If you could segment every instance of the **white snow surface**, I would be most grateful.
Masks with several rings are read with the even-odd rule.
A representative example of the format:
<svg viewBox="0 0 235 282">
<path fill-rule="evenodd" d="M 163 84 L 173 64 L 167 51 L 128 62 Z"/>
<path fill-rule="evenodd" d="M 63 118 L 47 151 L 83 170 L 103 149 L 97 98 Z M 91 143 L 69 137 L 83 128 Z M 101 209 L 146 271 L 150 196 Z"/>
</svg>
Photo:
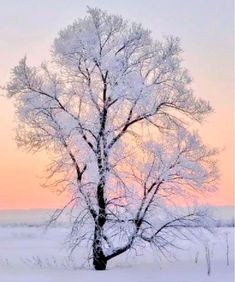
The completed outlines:
<svg viewBox="0 0 235 282">
<path fill-rule="evenodd" d="M 79 253 L 75 252 L 71 258 L 69 258 L 69 253 L 65 243 L 66 236 L 69 232 L 69 228 L 65 223 L 51 228 L 46 231 L 44 227 L 25 223 L 16 225 L 10 220 L 8 225 L 6 221 L 0 223 L 0 282 L 91 282 L 95 281 L 100 282 L 119 281 L 124 282 L 128 281 L 143 282 L 151 281 L 164 282 L 186 282 L 207 281 L 226 282 L 233 281 L 234 269 L 234 259 L 233 255 L 234 237 L 234 228 L 215 228 L 211 234 L 206 234 L 202 236 L 200 242 L 195 240 L 180 242 L 179 245 L 181 249 L 174 250 L 173 254 L 167 259 L 159 256 L 157 250 L 143 249 L 137 256 L 135 251 L 127 253 L 115 259 L 109 263 L 107 270 L 101 272 L 93 270 L 87 266 L 82 265 L 81 260 L 82 254 L 86 255 L 87 249 L 82 249 Z M 205 256 L 205 245 L 209 246 L 211 257 L 211 273 L 209 277 L 207 274 L 207 266 Z M 228 234 L 229 250 L 229 266 L 226 262 L 226 234 Z M 194 263 L 197 256 L 198 262 Z M 5 212 L 6 219 L 7 212 Z"/>
</svg>

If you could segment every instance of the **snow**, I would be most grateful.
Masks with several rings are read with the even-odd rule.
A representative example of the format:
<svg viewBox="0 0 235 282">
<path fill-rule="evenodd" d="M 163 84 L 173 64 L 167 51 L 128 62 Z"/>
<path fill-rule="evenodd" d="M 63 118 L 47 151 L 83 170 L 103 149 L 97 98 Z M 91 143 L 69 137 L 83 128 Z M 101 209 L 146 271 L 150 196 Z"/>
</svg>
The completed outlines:
<svg viewBox="0 0 235 282">
<path fill-rule="evenodd" d="M 207 101 L 202 100 L 193 95 L 187 70 L 183 67 L 179 39 L 170 36 L 160 41 L 153 39 L 150 31 L 135 23 L 129 23 L 118 16 L 111 15 L 101 10 L 88 8 L 88 15 L 84 19 L 78 20 L 60 32 L 54 43 L 51 60 L 40 67 L 32 67 L 27 64 L 25 56 L 13 70 L 12 76 L 6 88 L 9 97 L 14 97 L 19 123 L 17 134 L 17 143 L 31 152 L 46 149 L 52 152 L 52 161 L 47 170 L 49 175 L 45 184 L 51 187 L 58 187 L 58 192 L 67 191 L 72 197 L 66 206 L 72 207 L 72 229 L 65 225 L 58 225 L 45 233 L 40 225 L 6 225 L 1 227 L 1 262 L 6 281 L 11 273 L 18 279 L 23 275 L 36 275 L 39 280 L 47 280 L 40 275 L 55 276 L 53 280 L 65 279 L 69 276 L 74 276 L 77 280 L 80 274 L 84 281 L 112 279 L 120 280 L 120 276 L 124 275 L 123 279 L 141 281 L 167 275 L 174 278 L 176 270 L 180 273 L 185 273 L 185 263 L 194 272 L 193 258 L 196 250 L 189 256 L 184 256 L 175 271 L 167 261 L 159 261 L 149 248 L 145 248 L 145 255 L 134 259 L 134 251 L 114 260 L 109 265 L 109 271 L 103 273 L 81 270 L 82 260 L 89 255 L 83 244 L 77 248 L 72 261 L 68 256 L 68 251 L 62 247 L 66 234 L 70 233 L 70 245 L 77 246 L 80 242 L 92 245 L 93 232 L 95 228 L 94 252 L 95 256 L 110 254 L 106 259 L 110 259 L 132 247 L 138 249 L 139 245 L 154 244 L 161 252 L 168 246 L 172 246 L 179 237 L 184 238 L 189 230 L 189 222 L 194 233 L 199 230 L 198 212 L 180 215 L 169 212 L 169 203 L 177 202 L 177 198 L 194 200 L 196 191 L 205 193 L 215 190 L 212 184 L 217 176 L 214 158 L 216 151 L 203 145 L 196 135 L 181 129 L 185 126 L 190 127 L 189 119 L 202 121 L 211 108 Z M 150 151 L 144 146 L 147 141 L 153 141 L 162 135 L 163 143 L 156 143 L 158 151 Z M 178 242 L 180 247 L 189 249 L 196 245 L 186 246 Z M 141 132 L 139 128 L 146 125 L 147 132 Z M 216 264 L 223 260 L 217 253 Z M 202 244 L 200 254 L 206 251 Z M 23 281 L 33 279 L 24 277 Z M 203 217 L 203 224 L 207 224 Z"/>
<path fill-rule="evenodd" d="M 16 136 L 17 144 L 29 151 L 36 152 L 45 148 L 50 154 L 51 164 L 47 167 L 45 185 L 58 192 L 66 192 L 71 196 L 65 207 L 71 207 L 73 212 L 82 207 L 82 211 L 72 215 L 73 224 L 71 229 L 70 244 L 76 246 L 82 241 L 92 245 L 93 231 L 98 230 L 93 243 L 95 255 L 110 254 L 106 259 L 112 258 L 139 244 L 151 243 L 162 249 L 166 249 L 166 243 L 171 247 L 176 236 L 182 236 L 180 227 L 193 223 L 198 224 L 198 212 L 176 216 L 168 212 L 168 203 L 175 204 L 179 200 L 195 202 L 195 197 L 214 190 L 214 181 L 217 176 L 214 158 L 216 152 L 203 145 L 198 137 L 182 127 L 190 128 L 193 120 L 202 121 L 211 110 L 209 103 L 194 96 L 190 84 L 190 77 L 182 62 L 180 43 L 177 37 L 169 36 L 159 40 L 152 38 L 151 32 L 138 24 L 128 22 L 119 16 L 111 15 L 99 9 L 88 8 L 87 15 L 84 19 L 79 19 L 60 32 L 54 42 L 50 60 L 39 67 L 29 66 L 25 56 L 12 71 L 12 75 L 6 89 L 8 96 L 14 98 L 19 125 Z M 161 150 L 156 152 L 146 149 L 146 141 L 155 141 Z M 162 216 L 162 221 L 152 222 L 156 214 Z M 160 207 L 164 212 L 164 218 L 159 211 Z M 145 131 L 139 129 L 146 126 Z"/>
<path fill-rule="evenodd" d="M 212 276 L 207 276 L 204 272 L 203 267 L 193 265 L 188 263 L 180 264 L 178 263 L 170 266 L 170 269 L 164 268 L 160 269 L 153 265 L 147 265 L 135 267 L 130 267 L 123 269 L 114 269 L 103 272 L 89 271 L 82 270 L 76 271 L 54 271 L 50 270 L 44 271 L 29 271 L 26 273 L 21 271 L 5 273 L 1 276 L 4 282 L 55 282 L 62 282 L 66 281 L 73 282 L 77 281 L 88 282 L 100 281 L 107 282 L 111 281 L 114 282 L 128 282 L 133 281 L 137 282 L 152 281 L 166 282 L 170 281 L 181 282 L 186 282 L 190 281 L 192 282 L 201 281 L 205 282 L 208 281 L 225 282 L 233 281 L 231 272 L 221 270 L 223 270 L 219 263 L 215 264 L 215 270 Z"/>
<path fill-rule="evenodd" d="M 106 271 L 100 272 L 95 271 L 82 264 L 76 253 L 70 259 L 64 241 L 69 230 L 65 223 L 51 228 L 46 231 L 42 226 L 34 226 L 26 224 L 22 225 L 14 225 L 11 220 L 7 226 L 6 222 L 0 224 L 0 281 L 5 282 L 62 282 L 67 281 L 71 282 L 116 281 L 133 281 L 137 282 L 150 281 L 166 282 L 169 281 L 182 282 L 195 281 L 227 281 L 225 282 L 233 281 L 233 242 L 234 228 L 216 228 L 212 234 L 205 234 L 204 239 L 199 242 L 194 240 L 190 241 L 180 242 L 180 246 L 183 250 L 176 250 L 168 260 L 149 249 L 143 250 L 141 255 L 136 256 L 136 253 L 128 253 L 111 261 Z M 211 253 L 211 275 L 207 276 L 207 269 L 205 257 L 205 245 L 209 246 Z M 230 265 L 226 266 L 226 233 L 228 234 L 229 246 L 229 253 Z M 198 253 L 198 263 L 195 263 L 195 258 Z M 87 253 L 86 248 L 81 253 Z"/>
</svg>

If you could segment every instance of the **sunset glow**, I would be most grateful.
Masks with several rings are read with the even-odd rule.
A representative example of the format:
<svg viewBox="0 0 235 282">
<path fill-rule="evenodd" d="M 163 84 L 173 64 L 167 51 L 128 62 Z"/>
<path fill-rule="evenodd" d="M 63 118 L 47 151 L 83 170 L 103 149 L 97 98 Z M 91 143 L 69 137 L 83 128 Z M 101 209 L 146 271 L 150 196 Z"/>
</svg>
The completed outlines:
<svg viewBox="0 0 235 282">
<path fill-rule="evenodd" d="M 99 4 L 95 1 L 86 1 L 93 5 L 100 7 L 114 13 L 120 13 L 129 19 L 140 22 L 146 27 L 153 31 L 153 36 L 157 37 L 163 34 L 172 34 L 180 37 L 184 60 L 193 78 L 192 88 L 197 96 L 210 101 L 214 111 L 208 118 L 200 130 L 202 138 L 207 145 L 220 148 L 221 152 L 218 157 L 220 174 L 219 190 L 206 200 L 209 204 L 218 205 L 234 205 L 233 178 L 234 169 L 233 164 L 234 149 L 233 144 L 233 42 L 233 28 L 232 1 L 191 1 L 190 6 L 187 1 L 181 1 L 181 9 L 188 10 L 185 16 L 168 6 L 168 1 L 158 7 L 157 1 L 152 0 L 142 6 L 143 1 L 136 1 L 135 7 L 128 9 L 125 1 L 118 1 L 114 4 L 109 1 L 103 1 Z M 0 52 L 1 61 L 0 74 L 0 85 L 4 85 L 8 80 L 11 68 L 15 66 L 22 57 L 27 53 L 29 64 L 38 64 L 49 58 L 50 47 L 58 31 L 78 17 L 83 17 L 86 9 L 86 4 L 77 4 L 81 1 L 69 1 L 70 5 L 63 6 L 63 1 L 26 1 L 21 2 L 1 1 L 0 18 L 0 33 L 1 37 Z M 54 208 L 62 205 L 66 199 L 66 195 L 59 195 L 47 189 L 40 187 L 46 167 L 50 160 L 46 151 L 35 154 L 29 153 L 17 148 L 15 137 L 16 120 L 13 103 L 0 95 L 0 124 L 1 128 L 0 149 L 1 160 L 0 165 L 0 209 Z M 19 6 L 21 6 L 21 16 L 17 18 Z M 167 8 L 170 12 L 170 21 L 166 15 Z M 1 94 L 5 93 L 1 89 Z"/>
</svg>

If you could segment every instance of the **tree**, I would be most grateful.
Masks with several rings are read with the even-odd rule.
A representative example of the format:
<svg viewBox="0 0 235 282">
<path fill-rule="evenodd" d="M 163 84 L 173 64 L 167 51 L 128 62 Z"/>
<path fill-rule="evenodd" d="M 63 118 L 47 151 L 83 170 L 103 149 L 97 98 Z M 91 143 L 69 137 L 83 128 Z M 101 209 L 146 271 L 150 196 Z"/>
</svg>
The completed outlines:
<svg viewBox="0 0 235 282">
<path fill-rule="evenodd" d="M 49 168 L 49 179 L 56 179 L 54 185 L 71 195 L 70 201 L 63 207 L 77 207 L 79 211 L 74 219 L 71 232 L 71 244 L 74 249 L 85 240 L 92 250 L 93 266 L 98 270 L 105 269 L 108 261 L 142 242 L 156 246 L 162 253 L 174 244 L 172 240 L 178 234 L 185 236 L 183 227 L 194 227 L 200 225 L 202 213 L 195 211 L 182 215 L 170 208 L 170 203 L 205 193 L 214 189 L 213 183 L 217 174 L 214 158 L 216 151 L 203 145 L 197 133 L 186 130 L 194 121 L 201 122 L 211 110 L 209 103 L 194 96 L 190 86 L 191 79 L 186 69 L 182 66 L 181 51 L 178 38 L 166 37 L 161 41 L 153 40 L 150 31 L 135 23 L 130 24 L 119 16 L 108 14 L 102 10 L 88 8 L 88 16 L 75 22 L 60 32 L 53 45 L 51 62 L 44 63 L 39 67 L 30 67 L 24 57 L 13 70 L 12 77 L 7 86 L 8 95 L 15 98 L 18 117 L 20 121 L 16 139 L 19 145 L 31 151 L 46 149 L 53 152 L 53 161 Z M 55 214 L 54 219 L 61 215 L 63 208 Z"/>
</svg>

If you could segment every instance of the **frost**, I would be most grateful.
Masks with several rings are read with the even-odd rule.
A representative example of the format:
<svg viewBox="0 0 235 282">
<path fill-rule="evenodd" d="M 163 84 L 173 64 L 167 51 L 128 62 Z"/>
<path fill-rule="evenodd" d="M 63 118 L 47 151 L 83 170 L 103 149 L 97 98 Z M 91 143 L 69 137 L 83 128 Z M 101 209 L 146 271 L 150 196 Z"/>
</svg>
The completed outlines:
<svg viewBox="0 0 235 282">
<path fill-rule="evenodd" d="M 13 70 L 12 77 L 7 87 L 8 95 L 15 99 L 17 114 L 20 122 L 17 137 L 18 144 L 29 150 L 36 151 L 42 149 L 50 150 L 53 154 L 53 160 L 48 169 L 49 175 L 46 185 L 56 187 L 60 192 L 67 191 L 72 196 L 66 207 L 82 207 L 82 212 L 74 218 L 71 234 L 71 243 L 73 249 L 83 241 L 92 242 L 93 262 L 96 269 L 105 268 L 107 261 L 119 255 L 143 241 L 155 245 L 163 251 L 166 250 L 165 245 L 170 244 L 174 232 L 163 242 L 159 238 L 165 227 L 174 229 L 176 221 L 178 226 L 199 224 L 200 213 L 196 212 L 176 216 L 165 212 L 169 204 L 180 199 L 194 199 L 197 193 L 206 193 L 215 189 L 214 182 L 217 176 L 216 163 L 214 159 L 216 151 L 203 145 L 197 133 L 190 132 L 184 128 L 193 121 L 202 121 L 211 110 L 209 103 L 194 96 L 190 86 L 191 77 L 182 65 L 181 50 L 179 46 L 179 39 L 171 36 L 158 40 L 153 39 L 150 31 L 135 23 L 129 23 L 118 16 L 110 15 L 103 11 L 89 8 L 87 17 L 78 20 L 60 32 L 54 42 L 51 61 L 36 67 L 30 67 L 24 57 Z M 152 214 L 159 213 L 159 222 L 152 222 Z"/>
</svg>

